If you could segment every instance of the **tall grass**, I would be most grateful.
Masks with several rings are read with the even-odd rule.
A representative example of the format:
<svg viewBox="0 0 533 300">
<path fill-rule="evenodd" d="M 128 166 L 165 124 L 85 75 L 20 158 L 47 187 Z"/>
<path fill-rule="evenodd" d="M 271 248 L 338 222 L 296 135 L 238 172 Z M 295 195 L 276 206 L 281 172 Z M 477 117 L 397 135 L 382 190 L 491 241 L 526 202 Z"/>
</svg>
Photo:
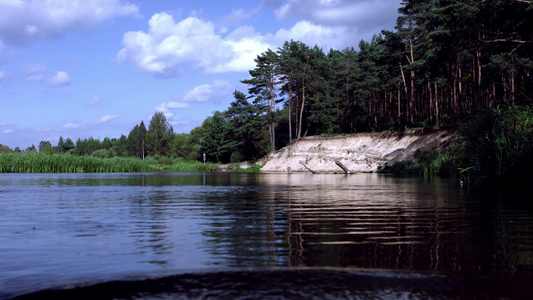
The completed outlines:
<svg viewBox="0 0 533 300">
<path fill-rule="evenodd" d="M 38 153 L 0 153 L 0 173 L 97 173 L 120 172 L 142 172 L 151 171 L 150 166 L 144 161 L 133 158 L 122 158 L 118 157 L 107 159 L 89 156 L 78 156 L 62 154 L 46 155 Z"/>
</svg>

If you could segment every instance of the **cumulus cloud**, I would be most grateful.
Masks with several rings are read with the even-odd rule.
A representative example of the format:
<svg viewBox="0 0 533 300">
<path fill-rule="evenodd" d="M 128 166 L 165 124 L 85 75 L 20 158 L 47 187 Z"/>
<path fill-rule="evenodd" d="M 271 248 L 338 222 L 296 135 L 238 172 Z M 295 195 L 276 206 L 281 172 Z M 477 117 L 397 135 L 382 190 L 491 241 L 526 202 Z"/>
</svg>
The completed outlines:
<svg viewBox="0 0 533 300">
<path fill-rule="evenodd" d="M 65 72 L 64 71 L 60 71 L 58 72 L 57 72 L 55 76 L 54 76 L 48 80 L 48 84 L 52 86 L 65 86 L 70 84 L 71 82 L 69 75 Z"/>
<path fill-rule="evenodd" d="M 208 102 L 218 102 L 224 98 L 230 96 L 234 90 L 234 88 L 232 84 L 225 80 L 218 79 L 213 81 L 213 83 L 200 85 L 190 90 L 170 101 L 162 103 L 156 107 L 156 111 L 160 111 L 164 113 L 167 118 L 172 118 L 177 110 L 191 109 L 191 103 Z"/>
<path fill-rule="evenodd" d="M 45 1 L 39 0 L 5 0 L 0 2 L 0 44 L 23 45 L 34 39 L 54 38 L 60 36 L 66 32 L 79 31 L 87 30 L 107 20 L 117 17 L 138 14 L 138 7 L 122 0 L 93 0 L 89 1 L 79 0 L 49 0 Z"/>
<path fill-rule="evenodd" d="M 275 12 L 278 18 L 299 20 L 291 27 L 264 34 L 258 32 L 251 26 L 240 26 L 230 32 L 226 27 L 217 27 L 213 22 L 205 21 L 193 16 L 177 21 L 168 13 L 155 13 L 149 21 L 147 31 L 132 31 L 125 33 L 122 41 L 123 47 L 116 56 L 118 62 L 135 64 L 139 70 L 154 73 L 164 77 L 185 75 L 191 72 L 220 73 L 233 71 L 245 72 L 255 67 L 254 59 L 269 48 L 274 50 L 288 40 L 299 40 L 311 46 L 317 45 L 327 51 L 329 48 L 340 49 L 357 45 L 361 39 L 369 41 L 384 28 L 393 29 L 397 14 L 397 10 L 400 5 L 400 0 L 289 0 L 285 5 L 275 1 L 264 1 L 260 8 L 249 12 L 241 9 L 234 9 L 230 14 L 240 20 L 245 19 L 263 9 L 277 5 Z"/>
<path fill-rule="evenodd" d="M 289 29 L 281 29 L 276 32 L 274 39 L 276 41 L 285 41 L 294 40 L 301 41 L 312 47 L 312 46 L 317 45 L 327 51 L 329 48 L 338 49 L 343 49 L 347 47 L 355 46 L 361 39 L 357 28 L 342 26 L 329 26 L 317 25 L 307 21 L 299 21 L 294 26 Z"/>
<path fill-rule="evenodd" d="M 187 102 L 196 102 L 219 101 L 223 97 L 229 95 L 233 92 L 234 88 L 232 84 L 225 80 L 218 79 L 213 81 L 213 83 L 209 84 L 200 85 L 189 91 L 183 96 L 183 100 Z"/>
<path fill-rule="evenodd" d="M 29 81 L 42 82 L 46 83 L 51 86 L 65 86 L 70 84 L 71 80 L 68 74 L 64 71 L 59 71 L 53 76 L 47 79 L 47 68 L 45 64 L 28 64 L 30 63 L 22 65 L 23 75 L 24 81 Z"/>
<path fill-rule="evenodd" d="M 266 50 L 269 46 L 263 40 L 261 36 L 246 28 L 247 35 L 237 34 L 242 28 L 237 29 L 235 34 L 230 34 L 225 37 L 220 33 L 212 22 L 201 20 L 195 17 L 189 17 L 178 22 L 170 15 L 166 13 L 156 13 L 149 21 L 149 28 L 147 32 L 137 31 L 131 31 L 126 33 L 123 38 L 124 48 L 119 51 L 116 58 L 120 62 L 128 62 L 136 64 L 140 70 L 153 72 L 163 76 L 177 76 L 193 71 L 199 71 L 207 73 L 215 73 L 233 71 L 245 71 L 254 66 L 253 58 L 259 53 Z"/>
</svg>

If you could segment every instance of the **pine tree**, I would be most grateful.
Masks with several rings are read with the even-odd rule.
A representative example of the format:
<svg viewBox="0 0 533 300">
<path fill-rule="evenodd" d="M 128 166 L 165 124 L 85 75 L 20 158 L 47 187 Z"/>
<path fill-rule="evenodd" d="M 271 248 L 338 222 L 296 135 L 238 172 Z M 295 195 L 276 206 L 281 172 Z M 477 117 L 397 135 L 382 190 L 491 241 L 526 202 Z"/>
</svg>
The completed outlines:
<svg viewBox="0 0 533 300">
<path fill-rule="evenodd" d="M 269 129 L 270 143 L 271 151 L 276 151 L 275 136 L 275 130 L 276 94 L 276 86 L 278 82 L 278 63 L 279 59 L 277 53 L 269 49 L 253 60 L 256 62 L 256 68 L 250 71 L 251 79 L 243 80 L 240 82 L 250 85 L 249 94 L 256 96 L 256 103 L 261 103 L 266 112 L 267 125 Z"/>
</svg>

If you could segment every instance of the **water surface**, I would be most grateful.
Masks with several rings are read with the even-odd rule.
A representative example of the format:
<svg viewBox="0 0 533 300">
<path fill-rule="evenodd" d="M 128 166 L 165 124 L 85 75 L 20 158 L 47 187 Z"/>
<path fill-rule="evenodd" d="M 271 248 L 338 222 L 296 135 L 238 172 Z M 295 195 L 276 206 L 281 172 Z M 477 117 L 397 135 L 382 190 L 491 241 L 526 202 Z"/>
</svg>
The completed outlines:
<svg viewBox="0 0 533 300">
<path fill-rule="evenodd" d="M 129 280 L 180 278 L 180 282 L 192 276 L 215 276 L 242 283 L 242 272 L 268 271 L 247 277 L 271 278 L 294 277 L 292 272 L 310 271 L 300 283 L 306 285 L 322 277 L 338 276 L 329 272 L 346 272 L 337 291 L 349 291 L 343 282 L 355 275 L 391 283 L 392 277 L 418 281 L 454 279 L 452 298 L 485 287 L 486 283 L 467 289 L 457 288 L 467 281 L 483 278 L 506 284 L 496 291 L 507 297 L 513 287 L 533 282 L 533 213 L 526 194 L 501 191 L 464 189 L 454 180 L 393 177 L 375 174 L 332 175 L 292 174 L 199 174 L 163 173 L 127 174 L 0 174 L 0 298 L 7 298 L 39 290 L 68 285 L 91 284 Z M 195 290 L 190 285 L 180 290 Z M 414 295 L 411 287 L 405 291 Z"/>
</svg>

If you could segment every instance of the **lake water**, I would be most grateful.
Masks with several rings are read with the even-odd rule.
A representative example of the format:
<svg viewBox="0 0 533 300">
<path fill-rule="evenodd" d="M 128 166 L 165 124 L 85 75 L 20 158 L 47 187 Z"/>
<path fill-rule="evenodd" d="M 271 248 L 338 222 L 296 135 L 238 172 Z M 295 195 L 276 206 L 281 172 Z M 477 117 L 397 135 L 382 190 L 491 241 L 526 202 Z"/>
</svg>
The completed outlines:
<svg viewBox="0 0 533 300">
<path fill-rule="evenodd" d="M 490 298 L 495 296 L 516 298 L 533 296 L 533 213 L 531 191 L 509 191 L 462 188 L 456 180 L 393 177 L 379 174 L 315 175 L 308 173 L 279 174 L 179 173 L 127 173 L 123 174 L 0 174 L 0 298 L 10 298 L 43 290 L 26 298 L 129 298 L 252 298 L 279 297 L 355 298 L 364 296 L 383 298 Z"/>
</svg>

